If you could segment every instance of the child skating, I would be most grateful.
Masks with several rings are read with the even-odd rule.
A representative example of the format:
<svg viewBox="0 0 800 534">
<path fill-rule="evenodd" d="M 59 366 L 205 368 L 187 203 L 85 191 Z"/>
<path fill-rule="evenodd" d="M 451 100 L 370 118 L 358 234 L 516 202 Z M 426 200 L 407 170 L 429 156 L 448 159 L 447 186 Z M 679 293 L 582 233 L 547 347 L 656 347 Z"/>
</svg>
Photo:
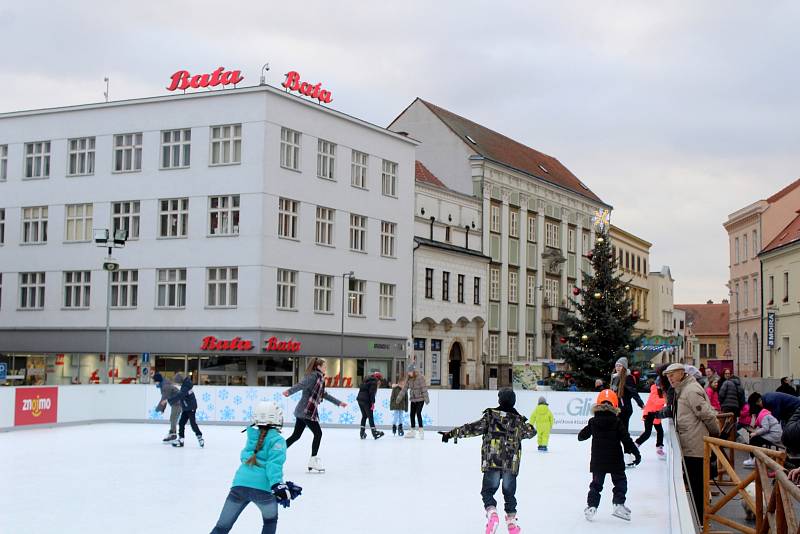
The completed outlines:
<svg viewBox="0 0 800 534">
<path fill-rule="evenodd" d="M 178 398 L 181 405 L 181 413 L 178 428 L 178 439 L 172 442 L 172 447 L 184 447 L 184 434 L 187 421 L 189 422 L 197 438 L 200 448 L 204 447 L 204 439 L 196 421 L 197 400 L 193 390 L 193 382 L 189 376 L 184 377 L 180 372 L 175 375 L 175 383 L 180 383 L 180 390 L 178 394 Z"/>
<path fill-rule="evenodd" d="M 383 436 L 383 432 L 376 429 L 374 418 L 374 408 L 377 390 L 379 386 L 379 381 L 383 378 L 380 372 L 376 372 L 366 378 L 360 387 L 357 400 L 361 412 L 360 439 L 366 439 L 367 435 L 365 426 L 368 419 L 370 425 L 372 436 L 376 440 Z"/>
<path fill-rule="evenodd" d="M 408 410 L 408 395 L 407 391 L 403 391 L 404 380 L 402 380 L 398 383 L 393 385 L 390 400 L 390 408 L 392 412 L 393 422 L 393 433 L 403 438 L 404 432 L 403 427 L 404 415 Z"/>
<path fill-rule="evenodd" d="M 542 452 L 548 452 L 548 445 L 550 432 L 554 423 L 554 417 L 544 396 L 539 396 L 537 408 L 531 413 L 530 422 L 535 428 L 537 433 L 538 451 Z"/>
<path fill-rule="evenodd" d="M 480 420 L 458 427 L 447 432 L 440 432 L 444 444 L 451 438 L 457 443 L 458 438 L 476 436 L 483 436 L 481 449 L 483 480 L 481 492 L 487 519 L 485 534 L 495 534 L 500 523 L 496 508 L 497 504 L 494 496 L 502 481 L 502 488 L 507 527 L 509 534 L 520 534 L 522 529 L 517 525 L 516 512 L 516 483 L 520 465 L 522 440 L 536 436 L 536 430 L 514 408 L 516 397 L 514 391 L 509 388 L 502 388 L 498 394 L 499 404 L 498 408 L 486 408 Z"/>
<path fill-rule="evenodd" d="M 592 409 L 593 416 L 579 433 L 578 440 L 583 441 L 592 438 L 590 467 L 592 475 L 585 511 L 585 518 L 590 521 L 594 518 L 601 499 L 601 494 L 606 475 L 610 473 L 613 486 L 613 516 L 630 521 L 632 512 L 625 506 L 627 487 L 623 449 L 635 456 L 634 464 L 639 465 L 641 456 L 619 416 L 619 402 L 616 394 L 608 389 L 600 392 Z"/>
</svg>

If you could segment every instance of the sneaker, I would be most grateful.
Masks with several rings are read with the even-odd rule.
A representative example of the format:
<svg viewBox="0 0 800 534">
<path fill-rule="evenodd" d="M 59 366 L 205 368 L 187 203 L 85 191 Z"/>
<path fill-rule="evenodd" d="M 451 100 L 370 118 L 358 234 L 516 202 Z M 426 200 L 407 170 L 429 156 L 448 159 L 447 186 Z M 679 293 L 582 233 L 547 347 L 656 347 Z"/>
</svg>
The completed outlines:
<svg viewBox="0 0 800 534">
<path fill-rule="evenodd" d="M 499 525 L 499 517 L 496 511 L 497 510 L 493 508 L 486 510 L 487 521 L 485 533 L 488 534 L 494 534 L 497 532 Z"/>
<path fill-rule="evenodd" d="M 415 438 L 416 434 L 416 430 L 413 428 L 406 433 L 404 437 L 407 439 L 411 439 Z"/>
<path fill-rule="evenodd" d="M 177 438 L 179 439 L 175 440 L 171 443 L 173 447 L 184 447 L 184 438 Z"/>
<path fill-rule="evenodd" d="M 661 446 L 656 448 L 657 456 L 660 458 L 658 459 L 664 460 L 666 459 L 666 455 L 663 449 L 663 446 Z"/>
<path fill-rule="evenodd" d="M 506 516 L 506 521 L 509 534 L 521 534 L 521 529 L 518 525 L 516 521 L 516 514 L 511 514 Z"/>
<path fill-rule="evenodd" d="M 743 461 L 742 466 L 746 468 L 751 469 L 755 467 L 755 460 L 752 458 L 750 458 Z"/>
<path fill-rule="evenodd" d="M 204 438 L 201 436 L 197 436 L 199 446 L 202 448 L 204 447 Z"/>
<path fill-rule="evenodd" d="M 596 507 L 586 507 L 584 511 L 585 517 L 588 521 L 592 521 L 596 515 L 597 509 Z"/>
<path fill-rule="evenodd" d="M 631 521 L 631 511 L 627 507 L 622 504 L 616 504 L 612 513 L 612 515 L 619 518 L 627 521 Z"/>
</svg>

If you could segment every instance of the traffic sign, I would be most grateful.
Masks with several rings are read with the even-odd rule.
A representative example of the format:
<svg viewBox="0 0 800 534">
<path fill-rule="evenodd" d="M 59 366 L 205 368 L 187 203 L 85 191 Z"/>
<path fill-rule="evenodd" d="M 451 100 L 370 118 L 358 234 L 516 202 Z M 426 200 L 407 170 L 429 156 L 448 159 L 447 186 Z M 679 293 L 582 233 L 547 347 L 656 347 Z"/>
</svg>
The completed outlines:
<svg viewBox="0 0 800 534">
<path fill-rule="evenodd" d="M 7 364 L 5 363 L 0 363 L 0 380 L 6 380 L 7 378 Z"/>
<path fill-rule="evenodd" d="M 142 359 L 141 357 L 142 363 L 149 363 L 150 359 L 150 354 L 149 352 L 146 352 L 142 353 Z"/>
</svg>

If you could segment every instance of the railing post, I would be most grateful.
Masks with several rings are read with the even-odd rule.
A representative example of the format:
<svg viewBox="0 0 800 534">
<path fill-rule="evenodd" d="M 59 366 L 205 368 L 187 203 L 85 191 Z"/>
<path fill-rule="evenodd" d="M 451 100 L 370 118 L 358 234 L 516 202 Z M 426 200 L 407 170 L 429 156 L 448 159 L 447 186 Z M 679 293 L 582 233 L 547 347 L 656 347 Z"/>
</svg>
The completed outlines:
<svg viewBox="0 0 800 534">
<path fill-rule="evenodd" d="M 755 480 L 756 518 L 756 534 L 763 532 L 764 526 L 764 517 L 763 494 L 763 490 L 760 471 Z"/>
<path fill-rule="evenodd" d="M 707 520 L 709 503 L 710 487 L 710 457 L 711 451 L 709 443 L 704 441 L 703 472 L 702 503 L 703 503 L 701 516 L 697 519 L 701 521 L 703 533 L 708 532 L 709 525 L 709 521 Z M 700 514 L 700 510 L 696 511 Z"/>
</svg>

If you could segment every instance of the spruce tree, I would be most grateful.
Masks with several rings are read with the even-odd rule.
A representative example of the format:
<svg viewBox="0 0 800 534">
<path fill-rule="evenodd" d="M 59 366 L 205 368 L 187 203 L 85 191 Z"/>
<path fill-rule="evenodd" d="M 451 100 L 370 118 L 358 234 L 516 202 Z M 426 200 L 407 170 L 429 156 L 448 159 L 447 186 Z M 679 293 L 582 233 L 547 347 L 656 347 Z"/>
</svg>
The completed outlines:
<svg viewBox="0 0 800 534">
<path fill-rule="evenodd" d="M 617 359 L 624 356 L 630 360 L 632 352 L 639 343 L 639 336 L 634 333 L 634 326 L 639 316 L 632 313 L 629 286 L 617 272 L 617 260 L 612 251 L 606 229 L 602 226 L 598 231 L 594 249 L 587 254 L 593 268 L 593 274 L 583 272 L 583 289 L 573 288 L 571 301 L 573 308 L 565 319 L 568 333 L 561 341 L 560 352 L 579 385 L 585 388 L 592 388 L 595 379 L 600 378 L 607 382 Z"/>
</svg>

